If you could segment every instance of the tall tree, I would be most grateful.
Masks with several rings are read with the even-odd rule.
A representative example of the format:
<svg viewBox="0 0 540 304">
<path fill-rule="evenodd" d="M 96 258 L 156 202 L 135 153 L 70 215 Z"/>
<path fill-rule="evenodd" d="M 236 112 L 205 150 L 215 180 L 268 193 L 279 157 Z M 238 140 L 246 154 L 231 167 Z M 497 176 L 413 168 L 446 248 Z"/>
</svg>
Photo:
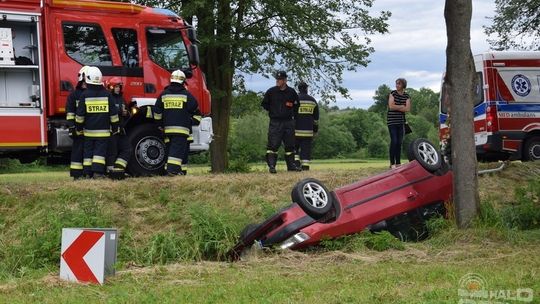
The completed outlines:
<svg viewBox="0 0 540 304">
<path fill-rule="evenodd" d="M 445 16 L 448 42 L 446 52 L 446 77 L 445 81 L 446 91 L 450 100 L 451 120 L 451 135 L 453 174 L 453 184 L 454 188 L 453 195 L 457 223 L 460 228 L 468 227 L 479 210 L 479 201 L 477 187 L 477 165 L 473 124 L 473 101 L 475 81 L 474 72 L 474 63 L 470 46 L 470 28 L 472 12 L 472 0 L 446 0 L 444 14 Z"/>
<path fill-rule="evenodd" d="M 377 15 L 369 12 L 374 0 L 285 0 L 281 1 L 269 0 L 194 0 L 172 1 L 140 0 L 142 3 L 171 9 L 189 18 L 193 16 L 197 18 L 201 53 L 201 68 L 206 74 L 209 87 L 212 93 L 212 114 L 215 136 L 211 149 L 212 172 L 223 172 L 228 165 L 228 158 L 226 153 L 233 85 L 233 80 L 241 79 L 243 74 L 261 74 L 267 77 L 279 69 L 287 70 L 292 76 L 290 80 L 303 79 L 313 87 L 320 87 L 319 92 L 324 100 L 334 99 L 335 91 L 347 97 L 347 90 L 341 84 L 344 70 L 353 71 L 368 64 L 368 57 L 374 50 L 369 45 L 368 35 L 387 32 L 387 22 L 390 12 L 381 12 Z M 273 85 L 273 79 L 268 86 Z"/>
<path fill-rule="evenodd" d="M 540 0 L 496 0 L 496 14 L 493 20 L 493 24 L 484 28 L 487 35 L 498 37 L 489 40 L 491 46 L 499 50 L 517 49 L 532 50 L 540 50 Z"/>
</svg>

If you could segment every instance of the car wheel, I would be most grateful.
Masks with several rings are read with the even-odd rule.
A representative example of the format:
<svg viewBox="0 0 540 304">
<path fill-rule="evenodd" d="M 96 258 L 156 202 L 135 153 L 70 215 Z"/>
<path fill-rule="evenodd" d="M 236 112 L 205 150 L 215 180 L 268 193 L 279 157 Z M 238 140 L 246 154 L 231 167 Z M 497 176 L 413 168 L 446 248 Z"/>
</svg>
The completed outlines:
<svg viewBox="0 0 540 304">
<path fill-rule="evenodd" d="M 442 158 L 440 153 L 435 147 L 435 146 L 425 139 L 420 138 L 413 141 L 409 146 L 408 152 L 409 160 L 416 160 L 428 171 L 433 173 L 441 168 L 442 164 Z"/>
<path fill-rule="evenodd" d="M 251 224 L 246 225 L 246 227 L 241 231 L 239 236 L 240 240 L 242 240 L 248 236 L 254 231 L 258 228 L 259 225 L 254 223 L 249 223 Z"/>
<path fill-rule="evenodd" d="M 331 211 L 333 207 L 333 199 L 326 187 L 319 181 L 313 178 L 309 178 L 300 181 L 293 187 L 291 195 L 292 201 L 298 204 L 304 211 L 308 215 L 316 220 L 321 219 Z"/>
<path fill-rule="evenodd" d="M 144 124 L 131 129 L 128 135 L 130 144 L 133 149 L 132 156 L 128 164 L 127 171 L 134 176 L 143 176 L 160 175 L 162 174 L 165 163 L 166 148 L 162 138 L 161 133 L 154 124 Z"/>
<path fill-rule="evenodd" d="M 526 140 L 525 144 L 524 145 L 523 156 L 523 160 L 528 161 L 536 161 L 540 160 L 540 137 L 536 136 L 537 137 L 532 137 Z"/>
</svg>

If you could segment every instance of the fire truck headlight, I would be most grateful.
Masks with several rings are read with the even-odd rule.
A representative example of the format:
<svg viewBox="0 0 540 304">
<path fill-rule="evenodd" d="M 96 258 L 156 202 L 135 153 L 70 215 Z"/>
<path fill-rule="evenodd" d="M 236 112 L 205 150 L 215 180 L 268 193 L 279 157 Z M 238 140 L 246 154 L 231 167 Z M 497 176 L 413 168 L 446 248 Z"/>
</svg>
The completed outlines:
<svg viewBox="0 0 540 304">
<path fill-rule="evenodd" d="M 281 249 L 287 249 L 304 242 L 310 239 L 310 238 L 306 233 L 300 232 L 292 236 L 283 242 L 280 246 Z"/>
</svg>

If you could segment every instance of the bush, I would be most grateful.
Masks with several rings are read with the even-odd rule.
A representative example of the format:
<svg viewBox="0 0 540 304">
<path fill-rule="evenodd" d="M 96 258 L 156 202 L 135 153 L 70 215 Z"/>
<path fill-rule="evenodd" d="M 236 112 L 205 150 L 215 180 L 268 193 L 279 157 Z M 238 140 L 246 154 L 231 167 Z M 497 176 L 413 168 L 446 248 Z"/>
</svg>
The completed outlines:
<svg viewBox="0 0 540 304">
<path fill-rule="evenodd" d="M 244 161 L 263 161 L 266 151 L 268 124 L 268 116 L 262 112 L 246 115 L 238 119 L 234 120 L 232 130 L 230 133 L 229 148 L 230 155 L 232 160 L 236 159 L 240 159 Z"/>
</svg>

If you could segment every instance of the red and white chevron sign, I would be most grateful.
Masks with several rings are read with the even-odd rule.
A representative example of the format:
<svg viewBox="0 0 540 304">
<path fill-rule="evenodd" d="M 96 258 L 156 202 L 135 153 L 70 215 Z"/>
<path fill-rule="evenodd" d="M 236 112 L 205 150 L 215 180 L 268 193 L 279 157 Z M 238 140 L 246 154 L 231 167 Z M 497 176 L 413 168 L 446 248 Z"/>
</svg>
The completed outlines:
<svg viewBox="0 0 540 304">
<path fill-rule="evenodd" d="M 105 233 L 101 231 L 65 228 L 62 231 L 61 261 L 60 266 L 60 278 L 65 280 L 79 282 L 87 282 L 99 284 L 103 284 L 105 276 Z"/>
</svg>

